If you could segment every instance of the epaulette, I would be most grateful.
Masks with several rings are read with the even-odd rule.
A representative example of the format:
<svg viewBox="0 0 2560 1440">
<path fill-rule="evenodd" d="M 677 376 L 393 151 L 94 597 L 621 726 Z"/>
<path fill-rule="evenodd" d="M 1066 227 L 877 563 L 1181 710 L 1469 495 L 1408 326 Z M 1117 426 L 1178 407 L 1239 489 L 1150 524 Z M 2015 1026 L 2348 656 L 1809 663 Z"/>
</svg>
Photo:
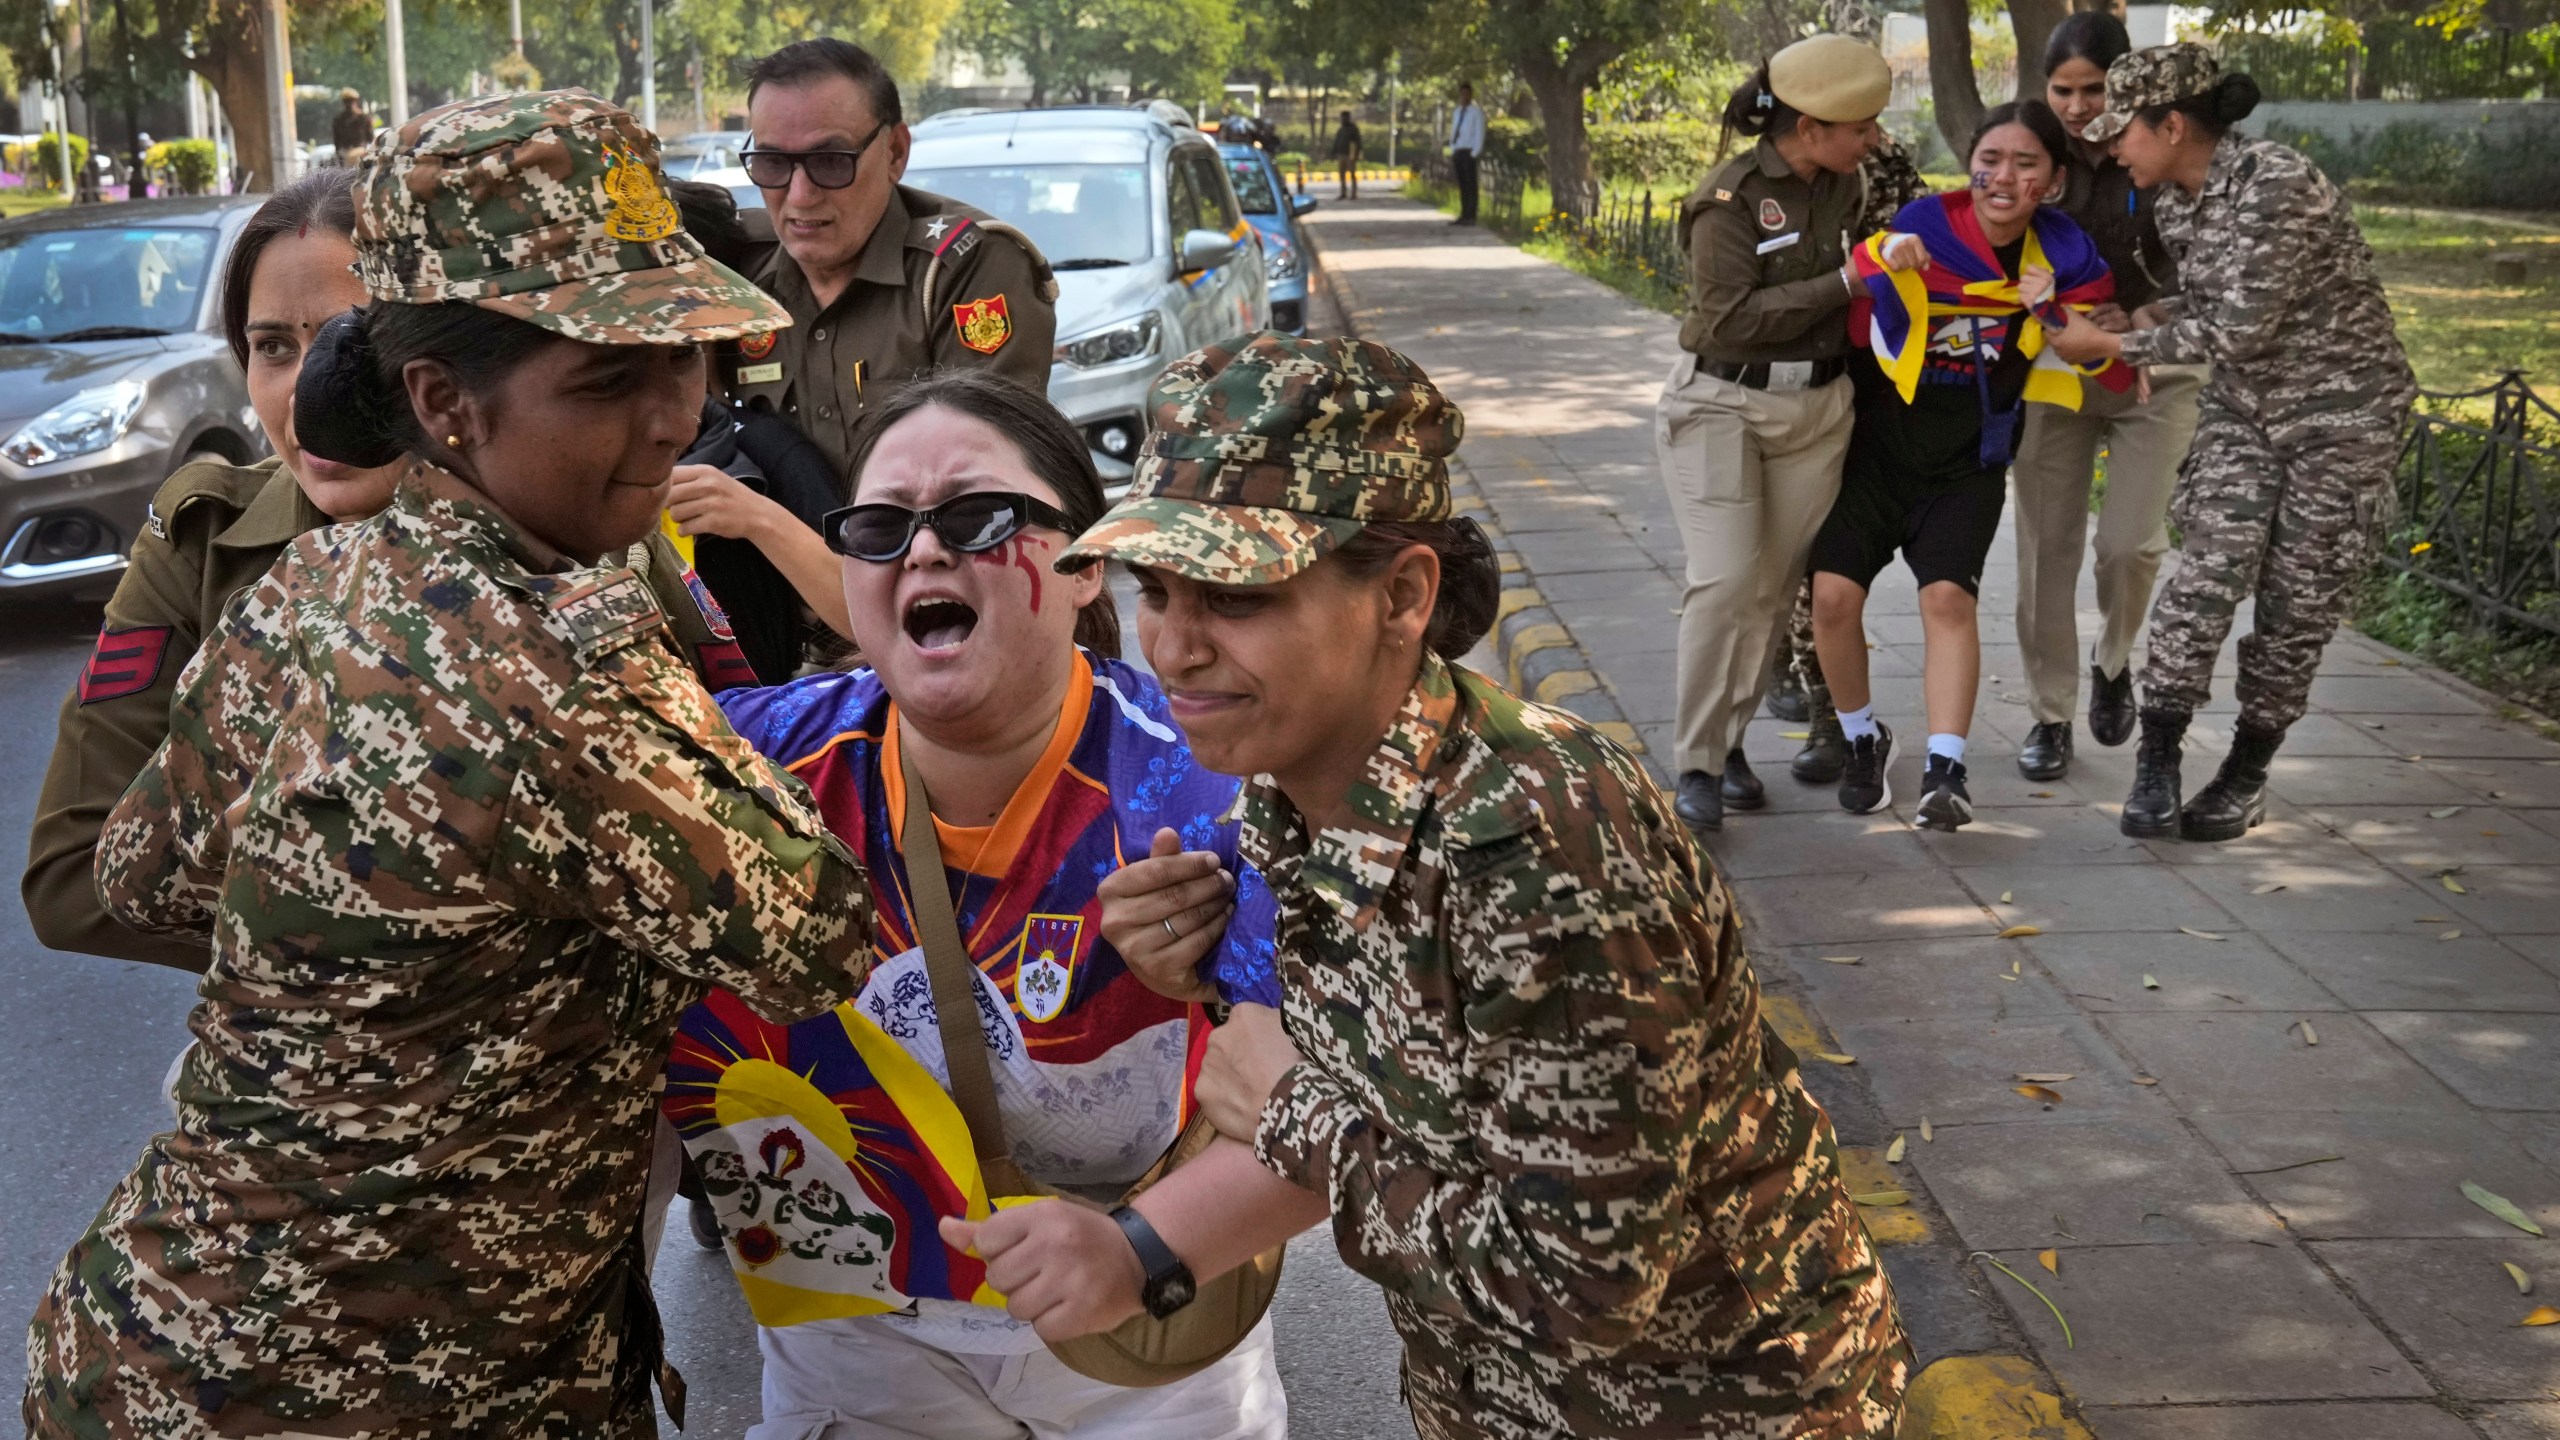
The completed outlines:
<svg viewBox="0 0 2560 1440">
<path fill-rule="evenodd" d="M 919 300 L 928 325 L 938 317 L 937 285 L 944 270 L 963 261 L 992 234 L 1006 237 L 1019 244 L 1034 266 L 1040 299 L 1054 304 L 1059 289 L 1046 259 L 1029 237 L 1013 226 L 994 219 L 947 213 L 917 217 L 911 223 L 907 246 L 925 251 L 930 255 L 923 282 L 919 287 Z"/>
<path fill-rule="evenodd" d="M 226 512 L 225 522 L 245 511 L 276 472 L 267 467 L 244 467 L 216 461 L 204 461 L 181 467 L 164 481 L 150 503 L 145 529 L 156 538 L 169 539 L 170 527 L 186 512 L 205 503 L 218 503 Z"/>
<path fill-rule="evenodd" d="M 635 642 L 666 623 L 664 614 L 643 574 L 630 569 L 618 568 L 597 573 L 594 577 L 543 594 L 544 604 L 571 634 L 581 664 L 591 664 L 599 657 Z"/>
</svg>

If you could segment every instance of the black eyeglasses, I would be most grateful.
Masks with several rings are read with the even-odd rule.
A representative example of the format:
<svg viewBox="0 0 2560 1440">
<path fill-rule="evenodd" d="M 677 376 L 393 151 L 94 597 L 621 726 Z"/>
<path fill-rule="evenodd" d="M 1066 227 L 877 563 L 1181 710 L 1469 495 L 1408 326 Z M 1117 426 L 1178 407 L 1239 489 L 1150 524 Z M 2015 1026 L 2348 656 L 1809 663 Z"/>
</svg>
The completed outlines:
<svg viewBox="0 0 2560 1440">
<path fill-rule="evenodd" d="M 1032 524 L 1073 534 L 1073 523 L 1060 510 L 1023 493 L 990 491 L 968 493 L 921 512 L 890 503 L 862 504 L 835 510 L 822 517 L 821 532 L 831 551 L 874 563 L 892 563 L 906 555 L 919 528 L 930 527 L 945 546 L 958 553 L 975 554 L 991 550 Z"/>
<path fill-rule="evenodd" d="M 751 182 L 764 189 L 784 189 L 789 186 L 794 168 L 804 171 L 814 186 L 824 189 L 841 189 L 850 186 L 856 177 L 859 160 L 877 141 L 885 126 L 875 127 L 872 137 L 856 148 L 795 151 L 753 148 L 741 152 L 740 161 Z"/>
</svg>

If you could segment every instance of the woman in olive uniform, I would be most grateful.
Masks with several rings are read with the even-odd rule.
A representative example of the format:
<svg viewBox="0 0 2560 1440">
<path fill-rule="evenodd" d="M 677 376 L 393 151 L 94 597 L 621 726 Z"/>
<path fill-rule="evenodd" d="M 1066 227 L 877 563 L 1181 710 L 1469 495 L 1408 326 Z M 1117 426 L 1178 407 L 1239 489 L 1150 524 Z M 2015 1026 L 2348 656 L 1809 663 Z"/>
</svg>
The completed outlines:
<svg viewBox="0 0 2560 1440">
<path fill-rule="evenodd" d="M 1282 1010 L 1242 1003 L 1210 1040 L 1197 1091 L 1203 1112 L 1283 1179 L 1327 1198 L 1342 1259 L 1383 1289 L 1402 1342 L 1404 1392 L 1424 1440 L 1736 1436 L 1889 1437 L 1910 1359 L 1885 1276 L 1843 1185 L 1830 1120 L 1802 1087 L 1794 1058 L 1768 1031 L 1730 897 L 1640 765 L 1584 721 L 1522 700 L 1456 663 L 1493 619 L 1499 576 L 1484 535 L 1452 514 L 1445 470 L 1463 420 L 1409 359 L 1367 341 L 1306 341 L 1267 332 L 1178 361 L 1160 380 L 1133 491 L 1059 562 L 1113 555 L 1139 579 L 1139 637 L 1196 756 L 1212 769 L 1248 776 L 1239 849 L 1278 899 Z M 1196 994 L 1198 907 L 1229 903 L 1213 856 L 1172 854 L 1135 863 L 1103 886 L 1105 933 L 1152 987 Z M 1213 1274 L 1279 1236 L 1231 1234 L 1226 1254 L 1184 1258 Z M 1179 1170 L 1158 1187 L 1168 1206 L 1193 1177 Z"/>
<path fill-rule="evenodd" d="M 21 892 L 36 937 L 49 948 L 203 971 L 210 954 L 199 938 L 146 934 L 116 922 L 99 904 L 93 872 L 99 827 L 168 731 L 170 705 L 180 675 L 234 596 L 265 575 L 293 539 L 328 524 L 368 519 L 388 502 L 402 465 L 357 468 L 307 454 L 296 441 L 291 401 L 306 351 L 321 324 L 366 299 L 355 271 L 353 169 L 329 168 L 303 177 L 267 199 L 245 225 L 225 263 L 221 296 L 223 333 L 243 371 L 259 423 L 276 454 L 252 466 L 201 460 L 174 473 L 155 497 L 149 525 L 133 546 L 84 673 L 62 705 L 54 751 L 42 785 Z M 655 534 L 649 540 L 653 590 L 689 655 L 710 679 L 730 673 L 727 626 L 696 604 L 671 545 Z"/>
<path fill-rule="evenodd" d="M 2254 109 L 2259 90 L 2246 75 L 2223 75 L 2205 46 L 2181 44 L 2134 52 L 2109 66 L 2106 110 L 2082 133 L 2110 143 L 2136 185 L 2162 189 L 2158 230 L 2178 264 L 2182 290 L 2120 337 L 2082 319 L 2052 336 L 2057 351 L 2075 362 L 2114 358 L 2136 366 L 2209 363 L 2198 427 L 2170 514 L 2181 532 L 2180 564 L 2153 604 L 2135 777 L 2120 823 L 2128 836 L 2216 841 L 2238 838 L 2264 819 L 2267 769 L 2288 727 L 2304 713 L 2317 662 L 2352 600 L 2388 506 L 2401 429 L 2417 390 L 2371 257 L 2345 196 L 2299 151 L 2231 129 Z M 2242 601 L 2255 599 L 2253 631 L 2240 641 L 2233 745 L 2213 782 L 2183 805 L 2179 753 L 2192 714 L 2209 697 L 2212 669 Z"/>
<path fill-rule="evenodd" d="M 809 807 L 806 789 L 740 741 L 671 640 L 647 581 L 622 561 L 659 519 L 678 450 L 695 434 L 704 343 L 778 329 L 784 313 L 686 237 L 656 177 L 656 140 L 626 113 L 578 90 L 469 100 L 422 114 L 370 151 L 358 188 L 357 265 L 373 304 L 322 327 L 296 389 L 301 447 L 360 468 L 404 462 L 392 499 L 370 520 L 304 535 L 226 611 L 171 703 L 170 733 L 102 827 L 97 887 L 112 916 L 139 929 L 211 938 L 171 1132 L 155 1137 L 54 1274 L 31 1327 L 25 1422 L 36 1439 L 298 1434 L 428 1440 L 458 1435 L 654 1437 L 653 1380 L 680 1413 L 681 1389 L 662 1366 L 640 1235 L 656 1072 L 681 1012 L 717 982 L 773 1020 L 830 1009 L 860 986 L 874 913 L 860 866 Z"/>
<path fill-rule="evenodd" d="M 1859 166 L 1882 136 L 1876 120 L 1890 94 L 1890 71 L 1874 48 L 1826 34 L 1781 49 L 1732 99 L 1725 112 L 1727 132 L 1756 138 L 1754 146 L 1721 165 L 1684 204 L 1679 228 L 1690 256 L 1692 305 L 1679 333 L 1682 350 L 1657 405 L 1655 436 L 1659 463 L 1687 553 L 1678 653 L 1677 811 L 1695 829 L 1718 829 L 1725 809 L 1758 809 L 1767 802 L 1739 747 L 1744 726 L 1759 703 L 1811 542 L 1838 490 L 1850 428 L 1846 314 L 1855 286 L 1844 259 L 1865 206 Z"/>
</svg>

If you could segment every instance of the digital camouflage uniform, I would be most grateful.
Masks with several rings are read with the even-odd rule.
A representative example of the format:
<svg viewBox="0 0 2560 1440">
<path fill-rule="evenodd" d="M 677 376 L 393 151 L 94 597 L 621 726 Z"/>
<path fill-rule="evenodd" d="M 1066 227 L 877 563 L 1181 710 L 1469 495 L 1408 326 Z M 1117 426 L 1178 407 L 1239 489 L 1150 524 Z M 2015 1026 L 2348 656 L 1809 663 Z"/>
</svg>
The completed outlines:
<svg viewBox="0 0 2560 1440">
<path fill-rule="evenodd" d="M 1477 674 L 1430 657 L 1348 799 L 1357 823 L 1316 833 L 1266 779 L 1246 789 L 1242 855 L 1265 875 L 1281 907 L 1278 944 L 1288 1032 L 1303 1054 L 1262 1110 L 1255 1151 L 1273 1172 L 1330 1197 L 1343 1260 L 1382 1287 L 1404 1345 L 1404 1392 L 1423 1438 L 1891 1436 L 1911 1356 L 1875 1253 L 1843 1187 L 1830 1121 L 1801 1086 L 1794 1056 L 1768 1031 L 1730 897 L 1657 788 L 1624 751 L 1574 716 L 1521 701 Z M 1264 336 L 1179 361 L 1157 384 L 1156 417 L 1130 497 L 1073 548 L 1222 583 L 1301 568 L 1368 519 L 1433 519 L 1448 514 L 1444 464 L 1463 423 L 1409 360 L 1369 343 Z"/>
<path fill-rule="evenodd" d="M 53 753 L 41 787 L 22 889 L 25 910 L 39 941 L 52 948 L 202 971 L 210 955 L 201 937 L 178 938 L 135 931 L 107 916 L 96 894 L 93 864 L 100 826 L 167 733 L 176 680 L 233 597 L 267 573 L 292 539 L 330 523 L 274 458 L 249 467 L 207 462 L 183 467 L 163 485 L 111 599 L 89 661 L 61 708 Z M 631 562 L 647 574 L 672 636 L 712 690 L 738 683 L 745 661 L 722 614 L 698 602 L 681 559 L 663 534 L 652 532 Z"/>
<path fill-rule="evenodd" d="M 97 863 L 99 893 L 116 920 L 149 931 L 210 935 L 212 954 L 177 1084 L 178 1127 L 154 1139 L 54 1275 L 29 1333 L 25 1423 L 31 1436 L 623 1437 L 652 1435 L 658 1332 L 637 1240 L 657 1066 L 680 1012 L 716 982 L 778 1019 L 833 1006 L 858 987 L 872 911 L 860 867 L 811 810 L 804 789 L 741 742 L 673 646 L 647 581 L 620 564 L 576 564 L 517 527 L 459 477 L 414 464 L 382 515 L 298 537 L 276 568 L 236 600 L 178 684 L 168 737 L 103 827 Z M 469 102 L 424 114 L 370 156 L 356 237 L 369 282 L 468 265 L 512 306 L 508 265 L 574 267 L 601 284 L 583 306 L 547 298 L 551 320 L 620 342 L 754 332 L 778 320 L 740 280 L 690 255 L 662 259 L 652 139 L 623 113 L 577 91 Z"/>
<path fill-rule="evenodd" d="M 1901 143 L 1888 134 L 1861 164 L 1861 175 L 1866 187 L 1866 201 L 1854 235 L 1863 237 L 1885 228 L 1902 205 L 1931 192 Z M 1796 589 L 1780 664 L 1793 670 L 1807 698 L 1810 720 L 1816 727 L 1836 726 L 1836 711 L 1814 647 L 1810 571 Z M 1857 33 L 1848 24 L 1830 26 L 1842 33 Z M 1847 8 L 1856 12 L 1855 0 Z"/>
<path fill-rule="evenodd" d="M 2181 533 L 2180 562 L 2154 603 L 2143 686 L 2147 708 L 2190 714 L 2209 697 L 2212 666 L 2242 601 L 2256 598 L 2254 631 L 2240 641 L 2239 719 L 2252 730 L 2279 734 L 2302 715 L 2321 653 L 2349 608 L 2388 508 L 2400 433 L 2416 389 L 2368 248 L 2341 193 L 2305 156 L 2287 146 L 2231 133 L 2217 143 L 2203 188 L 2193 196 L 2164 185 L 2158 201 L 2159 234 L 2176 260 L 2182 290 L 2162 299 L 2171 323 L 2123 337 L 2122 357 L 2128 365 L 2211 364 L 2196 432 L 2170 512 Z M 2128 111 L 2201 93 L 2215 83 L 2213 62 L 2202 46 L 2179 45 L 2138 52 L 2109 68 L 2110 108 L 2089 127 L 2093 141 L 2120 132 Z"/>
</svg>

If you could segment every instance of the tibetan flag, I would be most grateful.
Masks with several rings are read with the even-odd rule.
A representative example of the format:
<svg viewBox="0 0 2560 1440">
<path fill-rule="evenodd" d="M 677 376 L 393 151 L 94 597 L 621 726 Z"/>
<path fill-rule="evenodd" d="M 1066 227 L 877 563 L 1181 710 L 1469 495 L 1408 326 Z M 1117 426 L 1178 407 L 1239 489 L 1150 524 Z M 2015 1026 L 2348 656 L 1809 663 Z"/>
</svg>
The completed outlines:
<svg viewBox="0 0 2560 1440">
<path fill-rule="evenodd" d="M 2049 206 L 2036 210 L 2025 238 L 2019 268 L 2043 266 L 2055 275 L 2055 296 L 2031 311 L 2022 303 L 2017 281 L 2005 274 L 1974 213 L 1972 193 L 1960 191 L 1916 199 L 1896 213 L 1889 230 L 1870 237 L 1851 253 L 1866 293 L 1853 300 L 1850 321 L 1852 338 L 1868 345 L 1906 403 L 1914 397 L 1932 335 L 1951 317 L 2011 320 L 2015 342 L 2032 361 L 2023 398 L 2077 411 L 2083 374 L 2118 392 L 2133 384 L 2129 368 L 2114 360 L 2083 368 L 2064 361 L 2045 345 L 2045 327 L 2064 322 L 2063 306 L 2084 311 L 2113 298 L 2113 279 L 2090 238 L 2069 218 Z M 1893 272 L 1883 264 L 1884 241 L 1894 232 L 1918 235 L 1930 254 L 1930 264 L 1916 271 Z"/>
</svg>

